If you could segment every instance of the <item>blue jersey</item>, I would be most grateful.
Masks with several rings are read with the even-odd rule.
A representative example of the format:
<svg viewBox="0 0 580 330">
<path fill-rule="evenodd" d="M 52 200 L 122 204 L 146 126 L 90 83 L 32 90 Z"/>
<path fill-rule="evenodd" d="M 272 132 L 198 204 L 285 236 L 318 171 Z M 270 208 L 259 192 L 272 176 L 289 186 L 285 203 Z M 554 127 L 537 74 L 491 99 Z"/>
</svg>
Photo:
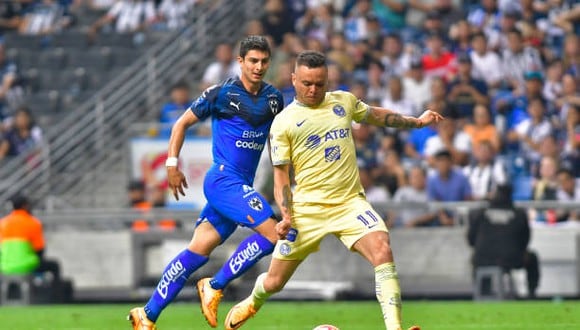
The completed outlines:
<svg viewBox="0 0 580 330">
<path fill-rule="evenodd" d="M 214 164 L 224 165 L 227 170 L 241 175 L 251 186 L 253 182 L 258 163 L 265 145 L 274 116 L 282 110 L 284 104 L 282 94 L 270 84 L 263 83 L 257 95 L 250 94 L 244 87 L 241 81 L 237 78 L 227 80 L 220 84 L 210 87 L 196 100 L 192 104 L 190 108 L 196 116 L 202 120 L 212 116 L 212 130 L 213 142 L 212 149 Z"/>
</svg>

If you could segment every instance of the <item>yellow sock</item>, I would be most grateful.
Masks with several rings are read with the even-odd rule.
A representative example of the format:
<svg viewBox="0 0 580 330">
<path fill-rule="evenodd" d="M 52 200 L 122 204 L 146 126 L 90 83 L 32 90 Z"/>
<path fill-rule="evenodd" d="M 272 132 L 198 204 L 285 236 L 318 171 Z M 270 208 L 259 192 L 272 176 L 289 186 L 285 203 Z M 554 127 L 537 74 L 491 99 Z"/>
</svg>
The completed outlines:
<svg viewBox="0 0 580 330">
<path fill-rule="evenodd" d="M 401 292 L 399 284 L 398 277 L 394 263 L 390 262 L 375 267 L 376 297 L 380 304 L 387 330 L 401 330 Z"/>
<path fill-rule="evenodd" d="M 265 291 L 263 283 L 267 275 L 267 273 L 262 273 L 257 277 L 254 288 L 253 288 L 251 296 L 253 300 L 255 310 L 259 309 L 272 294 Z"/>
</svg>

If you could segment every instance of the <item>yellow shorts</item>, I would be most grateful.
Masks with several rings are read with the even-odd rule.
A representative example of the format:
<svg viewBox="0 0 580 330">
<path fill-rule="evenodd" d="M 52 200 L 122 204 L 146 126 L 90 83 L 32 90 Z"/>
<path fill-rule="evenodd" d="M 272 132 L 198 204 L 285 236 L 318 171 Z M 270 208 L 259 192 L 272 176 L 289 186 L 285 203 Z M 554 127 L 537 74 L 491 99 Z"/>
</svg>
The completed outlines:
<svg viewBox="0 0 580 330">
<path fill-rule="evenodd" d="M 366 200 L 362 197 L 357 197 L 344 204 L 333 204 L 295 203 L 293 207 L 293 228 L 297 229 L 298 233 L 294 242 L 279 240 L 273 254 L 274 258 L 282 260 L 303 260 L 311 253 L 318 251 L 320 243 L 327 234 L 334 234 L 349 250 L 362 237 L 371 232 L 380 231 L 388 232 L 384 221 Z"/>
</svg>

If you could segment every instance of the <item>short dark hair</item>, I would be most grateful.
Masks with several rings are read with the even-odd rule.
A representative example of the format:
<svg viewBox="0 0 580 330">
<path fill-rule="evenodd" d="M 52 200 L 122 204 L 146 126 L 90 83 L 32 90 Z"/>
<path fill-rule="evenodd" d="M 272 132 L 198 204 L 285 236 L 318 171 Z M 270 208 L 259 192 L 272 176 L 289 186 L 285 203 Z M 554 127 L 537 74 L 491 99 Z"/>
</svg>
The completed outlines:
<svg viewBox="0 0 580 330">
<path fill-rule="evenodd" d="M 434 158 L 438 160 L 441 159 L 446 159 L 450 160 L 452 159 L 452 155 L 451 155 L 450 151 L 446 150 L 447 149 L 443 149 L 435 153 Z"/>
<path fill-rule="evenodd" d="M 318 51 L 307 50 L 300 53 L 297 57 L 296 62 L 296 66 L 305 66 L 309 68 L 313 68 L 326 67 L 327 63 L 326 56 Z"/>
<path fill-rule="evenodd" d="M 11 203 L 14 210 L 20 210 L 24 209 L 30 205 L 29 202 L 28 198 L 23 195 L 19 194 L 17 194 L 11 198 Z"/>
<path fill-rule="evenodd" d="M 474 33 L 473 33 L 470 38 L 471 40 L 472 41 L 478 38 L 482 38 L 483 40 L 487 42 L 487 38 L 485 34 L 483 32 L 479 31 L 478 31 Z"/>
<path fill-rule="evenodd" d="M 188 90 L 190 88 L 187 82 L 183 81 L 177 81 L 171 88 L 171 90 L 183 89 Z"/>
<path fill-rule="evenodd" d="M 570 178 L 574 178 L 575 176 L 571 169 L 565 167 L 561 167 L 557 172 L 557 175 L 565 174 L 566 175 L 570 177 Z"/>
<path fill-rule="evenodd" d="M 267 40 L 264 36 L 254 35 L 250 35 L 241 40 L 240 44 L 239 55 L 240 57 L 244 58 L 250 50 L 256 50 L 268 53 L 268 55 L 271 55 L 271 49 L 269 44 Z"/>
</svg>

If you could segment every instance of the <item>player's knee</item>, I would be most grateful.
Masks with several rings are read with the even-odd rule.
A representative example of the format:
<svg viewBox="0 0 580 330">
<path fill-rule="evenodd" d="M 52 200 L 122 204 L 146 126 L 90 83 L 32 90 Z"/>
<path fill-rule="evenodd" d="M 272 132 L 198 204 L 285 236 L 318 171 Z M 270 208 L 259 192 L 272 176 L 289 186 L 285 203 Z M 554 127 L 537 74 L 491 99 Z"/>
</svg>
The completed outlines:
<svg viewBox="0 0 580 330">
<path fill-rule="evenodd" d="M 374 266 L 393 261 L 393 256 L 391 247 L 388 240 L 377 240 L 373 249 L 372 250 L 373 252 L 371 256 L 371 262 Z"/>
</svg>

